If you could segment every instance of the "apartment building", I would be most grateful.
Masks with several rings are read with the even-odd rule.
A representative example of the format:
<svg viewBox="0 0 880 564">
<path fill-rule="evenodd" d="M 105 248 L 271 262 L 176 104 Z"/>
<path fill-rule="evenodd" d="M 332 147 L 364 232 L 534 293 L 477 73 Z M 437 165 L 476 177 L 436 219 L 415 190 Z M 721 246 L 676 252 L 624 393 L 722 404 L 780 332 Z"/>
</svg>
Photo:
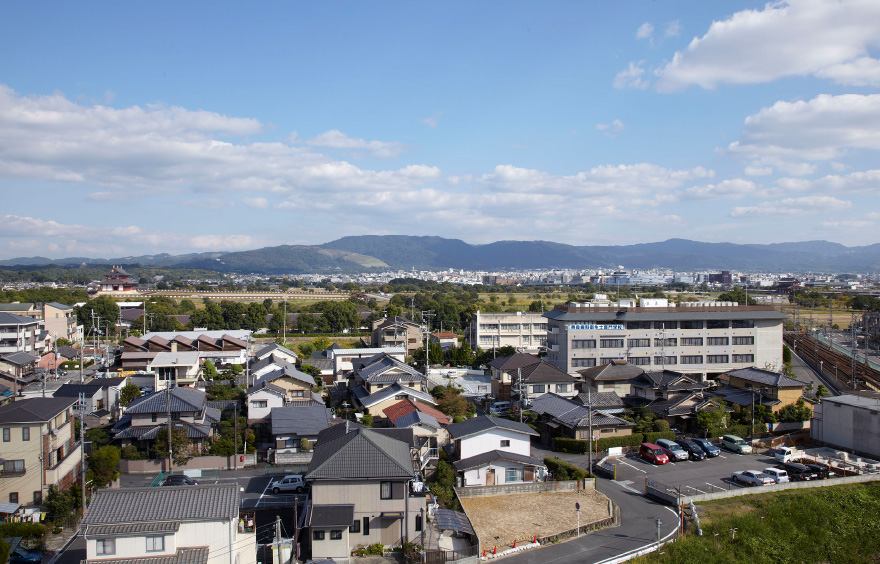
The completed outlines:
<svg viewBox="0 0 880 564">
<path fill-rule="evenodd" d="M 40 322 L 34 318 L 7 312 L 0 312 L 0 355 L 19 352 L 25 352 L 39 356 L 45 351 L 45 343 L 41 341 L 41 333 Z"/>
<path fill-rule="evenodd" d="M 71 342 L 77 342 L 82 341 L 82 326 L 77 326 L 77 317 L 73 307 L 55 302 L 50 302 L 42 305 L 43 313 L 43 324 L 46 331 L 52 336 L 53 340 L 57 338 L 63 338 Z"/>
<path fill-rule="evenodd" d="M 537 352 L 546 345 L 547 321 L 540 313 L 519 312 L 503 313 L 483 313 L 478 311 L 473 314 L 471 322 L 466 332 L 467 343 L 474 350 L 478 349 L 487 350 L 507 346 L 511 346 L 522 352 Z"/>
<path fill-rule="evenodd" d="M 716 302 L 671 304 L 662 299 L 622 299 L 615 303 L 571 303 L 545 313 L 548 329 L 546 359 L 564 371 L 573 374 L 582 369 L 625 360 L 628 364 L 649 370 L 668 369 L 703 379 L 712 378 L 731 370 L 755 366 L 778 371 L 782 366 L 782 332 L 785 316 L 768 306 L 740 306 L 733 302 Z"/>
<path fill-rule="evenodd" d="M 66 489 L 78 479 L 82 445 L 74 439 L 74 404 L 78 403 L 76 397 L 20 399 L 0 407 L 0 455 L 2 462 L 0 469 L 0 501 L 31 506 L 41 506 L 50 484 Z"/>
</svg>

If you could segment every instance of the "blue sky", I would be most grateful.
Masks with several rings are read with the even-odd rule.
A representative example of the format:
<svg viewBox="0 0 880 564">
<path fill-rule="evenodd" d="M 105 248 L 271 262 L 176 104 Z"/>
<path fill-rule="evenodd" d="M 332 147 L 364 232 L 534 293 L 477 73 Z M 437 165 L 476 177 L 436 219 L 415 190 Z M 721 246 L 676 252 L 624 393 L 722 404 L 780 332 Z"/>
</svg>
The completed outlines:
<svg viewBox="0 0 880 564">
<path fill-rule="evenodd" d="M 239 250 L 279 244 L 321 244 L 349 234 L 438 235 L 480 244 L 504 239 L 547 240 L 580 245 L 640 243 L 671 238 L 752 243 L 825 239 L 851 245 L 876 244 L 880 211 L 880 171 L 874 166 L 880 143 L 880 2 L 794 0 L 766 5 L 759 2 L 631 2 L 626 7 L 600 2 L 282 2 L 245 5 L 233 2 L 150 3 L 0 3 L 0 258 L 32 255 L 118 257 L 141 254 Z"/>
</svg>

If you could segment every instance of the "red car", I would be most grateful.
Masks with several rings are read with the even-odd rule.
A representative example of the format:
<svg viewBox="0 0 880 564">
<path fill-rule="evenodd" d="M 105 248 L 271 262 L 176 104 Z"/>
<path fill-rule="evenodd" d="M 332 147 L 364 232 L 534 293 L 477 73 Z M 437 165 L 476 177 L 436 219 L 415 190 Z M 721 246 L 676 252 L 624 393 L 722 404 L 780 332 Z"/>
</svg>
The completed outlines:
<svg viewBox="0 0 880 564">
<path fill-rule="evenodd" d="M 667 456 L 662 448 L 652 443 L 642 443 L 639 452 L 642 458 L 654 464 L 660 465 L 669 463 L 669 457 Z"/>
</svg>

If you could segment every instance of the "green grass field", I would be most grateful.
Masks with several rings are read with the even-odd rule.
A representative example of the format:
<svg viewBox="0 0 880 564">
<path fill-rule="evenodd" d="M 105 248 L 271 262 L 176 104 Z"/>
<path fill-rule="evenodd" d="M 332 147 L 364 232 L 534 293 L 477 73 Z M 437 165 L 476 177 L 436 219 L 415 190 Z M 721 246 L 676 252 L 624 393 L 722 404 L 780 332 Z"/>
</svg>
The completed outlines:
<svg viewBox="0 0 880 564">
<path fill-rule="evenodd" d="M 699 562 L 764 564 L 789 563 L 868 563 L 880 561 L 880 482 L 789 491 L 770 494 L 748 496 L 708 502 L 698 507 L 704 536 L 698 536 L 694 527 L 681 539 L 662 547 L 663 554 L 658 558 L 655 553 L 632 562 L 695 563 Z M 734 541 L 731 531 L 737 529 Z"/>
</svg>

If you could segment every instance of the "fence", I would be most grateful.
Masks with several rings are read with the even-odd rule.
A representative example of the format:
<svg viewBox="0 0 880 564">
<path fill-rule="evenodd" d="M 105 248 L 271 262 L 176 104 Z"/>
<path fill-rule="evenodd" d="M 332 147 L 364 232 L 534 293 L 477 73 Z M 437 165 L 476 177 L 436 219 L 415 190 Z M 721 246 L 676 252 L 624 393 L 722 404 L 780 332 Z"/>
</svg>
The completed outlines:
<svg viewBox="0 0 880 564">
<path fill-rule="evenodd" d="M 424 564 L 449 564 L 458 563 L 460 564 L 467 559 L 472 559 L 477 563 L 479 560 L 479 546 L 472 546 L 466 549 L 453 551 L 431 550 L 424 552 Z"/>
<path fill-rule="evenodd" d="M 208 456 L 194 457 L 182 465 L 174 465 L 173 469 L 177 471 L 196 470 L 230 470 L 256 466 L 256 454 L 240 454 L 236 456 Z M 122 459 L 119 464 L 119 472 L 129 474 L 151 474 L 169 471 L 167 459 L 133 460 Z"/>
<path fill-rule="evenodd" d="M 697 502 L 734 497 L 794 489 L 825 487 L 848 484 L 880 481 L 880 474 L 863 475 L 835 478 L 826 480 L 794 482 L 749 488 L 740 488 L 704 494 L 692 495 L 682 495 L 681 499 L 686 502 Z"/>
<path fill-rule="evenodd" d="M 493 486 L 461 487 L 453 488 L 459 497 L 486 497 L 515 494 L 524 494 L 561 491 L 578 491 L 582 489 L 595 489 L 595 478 L 588 478 L 582 481 L 554 481 L 527 483 L 516 483 Z"/>
</svg>

